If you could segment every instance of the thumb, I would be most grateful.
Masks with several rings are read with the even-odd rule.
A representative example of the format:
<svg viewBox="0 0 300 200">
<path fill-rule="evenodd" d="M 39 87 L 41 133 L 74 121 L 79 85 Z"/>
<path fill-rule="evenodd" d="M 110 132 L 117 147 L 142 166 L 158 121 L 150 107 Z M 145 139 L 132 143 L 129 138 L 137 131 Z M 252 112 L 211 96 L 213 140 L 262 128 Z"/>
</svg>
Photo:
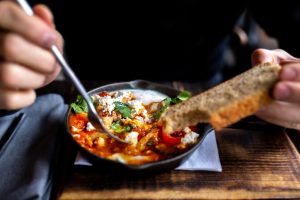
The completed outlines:
<svg viewBox="0 0 300 200">
<path fill-rule="evenodd" d="M 281 49 L 270 50 L 264 49 L 258 49 L 254 51 L 251 58 L 252 60 L 252 65 L 254 66 L 259 64 L 268 62 L 280 64 L 285 64 L 293 62 L 298 62 L 300 61 L 299 58 L 294 57 L 285 51 Z"/>
<path fill-rule="evenodd" d="M 277 63 L 276 60 L 276 59 L 273 54 L 270 50 L 262 49 L 258 49 L 256 50 L 252 53 L 252 54 L 251 58 L 252 66 L 255 66 L 259 64 L 268 62 L 271 63 L 275 63 L 273 62 Z"/>
<path fill-rule="evenodd" d="M 52 28 L 55 29 L 55 26 L 52 13 L 48 7 L 44 5 L 41 4 L 37 4 L 39 5 L 34 6 L 33 10 L 34 10 L 35 15 L 39 17 Z"/>
</svg>

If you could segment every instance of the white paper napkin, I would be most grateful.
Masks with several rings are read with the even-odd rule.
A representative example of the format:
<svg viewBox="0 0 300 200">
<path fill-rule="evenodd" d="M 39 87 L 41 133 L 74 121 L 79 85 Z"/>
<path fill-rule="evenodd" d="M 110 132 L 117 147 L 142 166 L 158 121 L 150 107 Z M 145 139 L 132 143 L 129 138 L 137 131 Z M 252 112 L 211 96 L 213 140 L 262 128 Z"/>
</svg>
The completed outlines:
<svg viewBox="0 0 300 200">
<path fill-rule="evenodd" d="M 212 130 L 207 135 L 202 142 L 202 143 L 196 151 L 191 155 L 189 159 L 176 168 L 176 170 L 205 171 L 209 171 L 220 172 L 222 171 L 222 167 L 220 162 L 218 150 L 216 140 L 215 132 Z M 93 165 L 78 152 L 74 165 L 80 165 L 91 166 Z"/>
</svg>

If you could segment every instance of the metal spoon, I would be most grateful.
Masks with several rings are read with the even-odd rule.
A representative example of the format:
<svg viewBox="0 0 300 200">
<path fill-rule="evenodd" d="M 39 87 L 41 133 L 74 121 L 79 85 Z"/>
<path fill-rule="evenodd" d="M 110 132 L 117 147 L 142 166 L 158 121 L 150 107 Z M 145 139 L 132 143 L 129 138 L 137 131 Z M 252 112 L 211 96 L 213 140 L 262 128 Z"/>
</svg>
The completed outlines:
<svg viewBox="0 0 300 200">
<path fill-rule="evenodd" d="M 89 109 L 88 110 L 88 117 L 91 123 L 98 129 L 99 129 L 110 137 L 120 142 L 126 143 L 130 143 L 126 141 L 121 139 L 108 131 L 103 123 L 102 119 L 99 116 L 92 102 L 90 97 L 80 81 L 77 77 L 60 52 L 56 45 L 52 45 L 50 49 L 53 54 L 61 66 L 64 73 L 72 82 L 78 91 L 82 96 L 87 103 Z M 33 10 L 32 9 L 26 0 L 17 0 L 17 1 L 22 8 L 29 16 L 33 16 L 34 14 Z"/>
</svg>

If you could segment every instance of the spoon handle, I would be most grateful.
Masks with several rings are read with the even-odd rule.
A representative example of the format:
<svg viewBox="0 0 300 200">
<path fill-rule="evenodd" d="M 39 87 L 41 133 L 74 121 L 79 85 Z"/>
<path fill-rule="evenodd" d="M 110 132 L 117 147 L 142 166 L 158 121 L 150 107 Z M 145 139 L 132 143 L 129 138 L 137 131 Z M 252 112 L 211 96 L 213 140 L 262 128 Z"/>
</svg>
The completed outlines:
<svg viewBox="0 0 300 200">
<path fill-rule="evenodd" d="M 92 113 L 97 113 L 93 104 L 92 103 L 90 98 L 82 84 L 75 74 L 66 61 L 60 52 L 56 45 L 52 45 L 51 48 L 51 50 L 54 55 L 61 66 L 64 73 L 71 80 L 78 91 L 83 97 L 87 103 L 89 108 L 90 109 L 94 112 Z"/>
</svg>

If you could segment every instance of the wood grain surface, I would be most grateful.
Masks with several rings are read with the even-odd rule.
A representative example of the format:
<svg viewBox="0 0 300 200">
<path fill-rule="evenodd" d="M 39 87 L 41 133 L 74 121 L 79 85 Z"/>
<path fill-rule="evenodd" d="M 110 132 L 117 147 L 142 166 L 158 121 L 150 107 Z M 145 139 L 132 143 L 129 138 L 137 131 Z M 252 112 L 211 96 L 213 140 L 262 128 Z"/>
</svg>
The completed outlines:
<svg viewBox="0 0 300 200">
<path fill-rule="evenodd" d="M 217 139 L 220 157 L 223 168 L 223 172 L 188 171 L 176 171 L 174 170 L 162 173 L 152 174 L 127 174 L 121 171 L 105 172 L 99 168 L 92 167 L 78 168 L 74 168 L 70 178 L 67 180 L 59 199 L 63 200 L 80 199 L 82 200 L 87 199 L 267 199 L 300 198 L 300 158 L 299 153 L 285 132 L 280 129 L 248 130 L 236 128 L 227 128 L 217 133 Z"/>
</svg>

